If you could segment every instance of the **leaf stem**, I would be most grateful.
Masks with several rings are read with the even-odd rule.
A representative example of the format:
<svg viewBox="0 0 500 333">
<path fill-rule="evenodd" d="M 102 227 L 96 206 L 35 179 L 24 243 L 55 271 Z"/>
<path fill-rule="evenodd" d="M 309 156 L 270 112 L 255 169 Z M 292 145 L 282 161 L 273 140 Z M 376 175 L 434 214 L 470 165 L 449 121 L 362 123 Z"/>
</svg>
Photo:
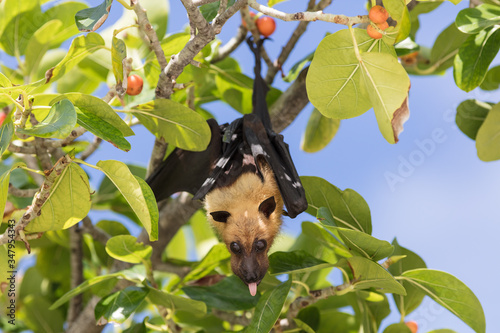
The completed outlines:
<svg viewBox="0 0 500 333">
<path fill-rule="evenodd" d="M 133 8 L 133 6 L 131 6 L 128 4 L 127 3 L 125 0 L 116 0 L 121 4 L 128 10 L 132 10 Z"/>
<path fill-rule="evenodd" d="M 27 171 L 39 174 L 43 176 L 45 176 L 44 172 L 39 170 L 32 169 L 28 167 L 23 166 L 19 166 L 19 168 L 21 168 Z"/>
<path fill-rule="evenodd" d="M 104 171 L 101 168 L 94 165 L 88 163 L 80 159 L 76 158 L 72 160 L 74 161 L 74 162 L 82 164 L 95 169 L 100 171 Z"/>
</svg>

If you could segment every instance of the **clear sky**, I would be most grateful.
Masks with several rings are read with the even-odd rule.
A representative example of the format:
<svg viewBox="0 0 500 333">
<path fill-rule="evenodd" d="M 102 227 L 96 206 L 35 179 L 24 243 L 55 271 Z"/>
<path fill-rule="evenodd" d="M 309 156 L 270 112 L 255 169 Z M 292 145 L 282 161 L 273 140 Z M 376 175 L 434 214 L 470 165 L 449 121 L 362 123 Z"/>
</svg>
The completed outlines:
<svg viewBox="0 0 500 333">
<path fill-rule="evenodd" d="M 300 140 L 312 108 L 309 104 L 291 126 L 284 131 L 285 139 L 289 144 L 299 174 L 320 176 L 342 189 L 352 188 L 364 197 L 371 209 L 374 236 L 391 242 L 396 236 L 399 243 L 420 255 L 429 267 L 451 273 L 468 285 L 480 300 L 486 315 L 487 332 L 500 332 L 499 313 L 500 286 L 496 282 L 500 273 L 496 251 L 496 244 L 499 234 L 500 162 L 480 162 L 476 154 L 475 143 L 458 130 L 454 121 L 456 107 L 463 100 L 471 98 L 494 102 L 500 101 L 500 92 L 487 93 L 477 90 L 467 94 L 458 89 L 453 80 L 452 70 L 448 70 L 443 76 L 425 77 L 411 77 L 410 106 L 411 115 L 397 145 L 389 145 L 380 134 L 372 109 L 360 117 L 343 121 L 337 135 L 327 148 L 315 154 L 300 152 Z M 442 328 L 451 328 L 458 332 L 473 332 L 470 328 L 426 297 L 421 307 L 406 318 L 419 322 L 421 332 Z M 95 163 L 99 159 L 116 159 L 145 166 L 152 148 L 153 136 L 147 131 L 134 129 L 137 135 L 130 138 L 133 149 L 126 154 L 105 143 L 89 162 Z M 447 2 L 432 13 L 421 16 L 421 28 L 417 35 L 417 42 L 430 47 L 439 33 L 452 22 L 459 10 L 469 5 L 467 0 L 456 6 Z M 326 32 L 333 32 L 346 27 L 324 22 L 313 22 L 288 61 L 284 65 L 285 73 L 297 61 L 314 50 Z M 271 58 L 275 59 L 297 22 L 279 22 L 272 41 L 265 43 Z M 365 14 L 365 0 L 335 0 L 325 12 L 349 15 Z M 175 0 L 170 2 L 171 10 L 168 33 L 177 32 L 184 28 L 187 18 L 180 1 Z M 208 107 L 222 122 L 230 121 L 239 116 L 235 111 L 220 103 L 212 103 Z M 240 47 L 234 54 L 246 74 L 252 75 L 253 61 L 246 47 Z M 285 220 L 284 232 L 296 234 L 300 231 L 300 221 L 314 219 L 305 213 L 294 220 Z M 226 42 L 240 23 L 240 18 L 237 14 L 225 26 L 219 38 Z M 300 11 L 306 6 L 304 1 L 290 0 L 276 7 L 285 11 Z M 382 323 L 384 327 L 400 320 L 396 311 Z M 388 173 L 399 175 L 403 181 L 392 184 L 386 180 Z M 117 2 L 113 4 L 111 19 L 120 14 L 121 7 Z M 274 86 L 284 90 L 287 85 L 277 75 Z M 91 182 L 95 189 L 99 183 L 95 176 Z M 90 1 L 94 5 L 99 1 Z"/>
</svg>

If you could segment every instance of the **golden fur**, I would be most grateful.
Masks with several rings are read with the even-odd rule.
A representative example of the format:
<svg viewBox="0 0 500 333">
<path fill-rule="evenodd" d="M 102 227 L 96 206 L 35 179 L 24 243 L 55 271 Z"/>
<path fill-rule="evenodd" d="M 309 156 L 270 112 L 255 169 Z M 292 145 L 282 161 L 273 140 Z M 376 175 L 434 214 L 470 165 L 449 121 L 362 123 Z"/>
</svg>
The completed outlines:
<svg viewBox="0 0 500 333">
<path fill-rule="evenodd" d="M 251 173 L 244 173 L 230 186 L 216 189 L 207 194 L 204 202 L 207 213 L 207 217 L 210 222 L 215 228 L 228 247 L 231 242 L 239 242 L 247 249 L 251 249 L 254 241 L 260 239 L 265 239 L 270 247 L 282 223 L 283 201 L 277 184 L 274 175 L 269 166 L 265 165 L 261 168 L 263 175 L 263 182 L 258 175 Z M 259 210 L 259 206 L 263 201 L 274 196 L 276 203 L 276 208 L 267 219 Z M 231 214 L 226 223 L 214 221 L 210 213 L 215 211 L 226 211 Z"/>
</svg>

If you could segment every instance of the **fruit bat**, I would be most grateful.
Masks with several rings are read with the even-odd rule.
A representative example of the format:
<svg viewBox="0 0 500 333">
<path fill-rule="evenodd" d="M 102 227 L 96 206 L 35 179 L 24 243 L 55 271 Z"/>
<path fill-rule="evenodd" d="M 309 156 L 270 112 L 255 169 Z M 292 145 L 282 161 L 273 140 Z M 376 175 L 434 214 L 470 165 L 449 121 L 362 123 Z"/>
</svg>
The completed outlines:
<svg viewBox="0 0 500 333">
<path fill-rule="evenodd" d="M 280 229 L 283 213 L 293 218 L 308 208 L 305 193 L 289 152 L 288 146 L 283 140 L 283 136 L 273 131 L 265 97 L 269 89 L 260 75 L 261 69 L 260 50 L 263 40 L 255 43 L 249 38 L 248 43 L 255 56 L 255 77 L 253 89 L 253 112 L 228 124 L 218 125 L 214 119 L 207 120 L 211 130 L 211 140 L 206 150 L 201 152 L 192 152 L 176 148 L 147 180 L 155 195 L 157 201 L 167 198 L 176 192 L 185 191 L 192 193 L 194 200 L 203 199 L 208 219 L 226 245 L 231 254 L 231 269 L 249 288 L 250 294 L 255 295 L 259 284 L 266 273 L 269 265 L 267 253 Z M 282 210 L 284 205 L 288 211 Z"/>
</svg>

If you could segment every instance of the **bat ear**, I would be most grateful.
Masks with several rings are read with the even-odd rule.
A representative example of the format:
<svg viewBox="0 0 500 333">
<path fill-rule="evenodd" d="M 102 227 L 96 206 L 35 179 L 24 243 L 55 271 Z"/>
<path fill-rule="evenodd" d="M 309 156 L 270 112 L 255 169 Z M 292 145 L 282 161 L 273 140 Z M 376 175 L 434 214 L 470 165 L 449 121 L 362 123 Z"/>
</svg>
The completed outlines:
<svg viewBox="0 0 500 333">
<path fill-rule="evenodd" d="M 215 212 L 211 212 L 210 214 L 215 221 L 219 222 L 226 223 L 231 214 L 229 212 L 225 211 L 217 211 Z"/>
<path fill-rule="evenodd" d="M 276 202 L 274 198 L 274 196 L 271 197 L 263 201 L 259 206 L 259 212 L 262 212 L 266 217 L 267 218 L 275 211 L 276 207 Z"/>
</svg>

